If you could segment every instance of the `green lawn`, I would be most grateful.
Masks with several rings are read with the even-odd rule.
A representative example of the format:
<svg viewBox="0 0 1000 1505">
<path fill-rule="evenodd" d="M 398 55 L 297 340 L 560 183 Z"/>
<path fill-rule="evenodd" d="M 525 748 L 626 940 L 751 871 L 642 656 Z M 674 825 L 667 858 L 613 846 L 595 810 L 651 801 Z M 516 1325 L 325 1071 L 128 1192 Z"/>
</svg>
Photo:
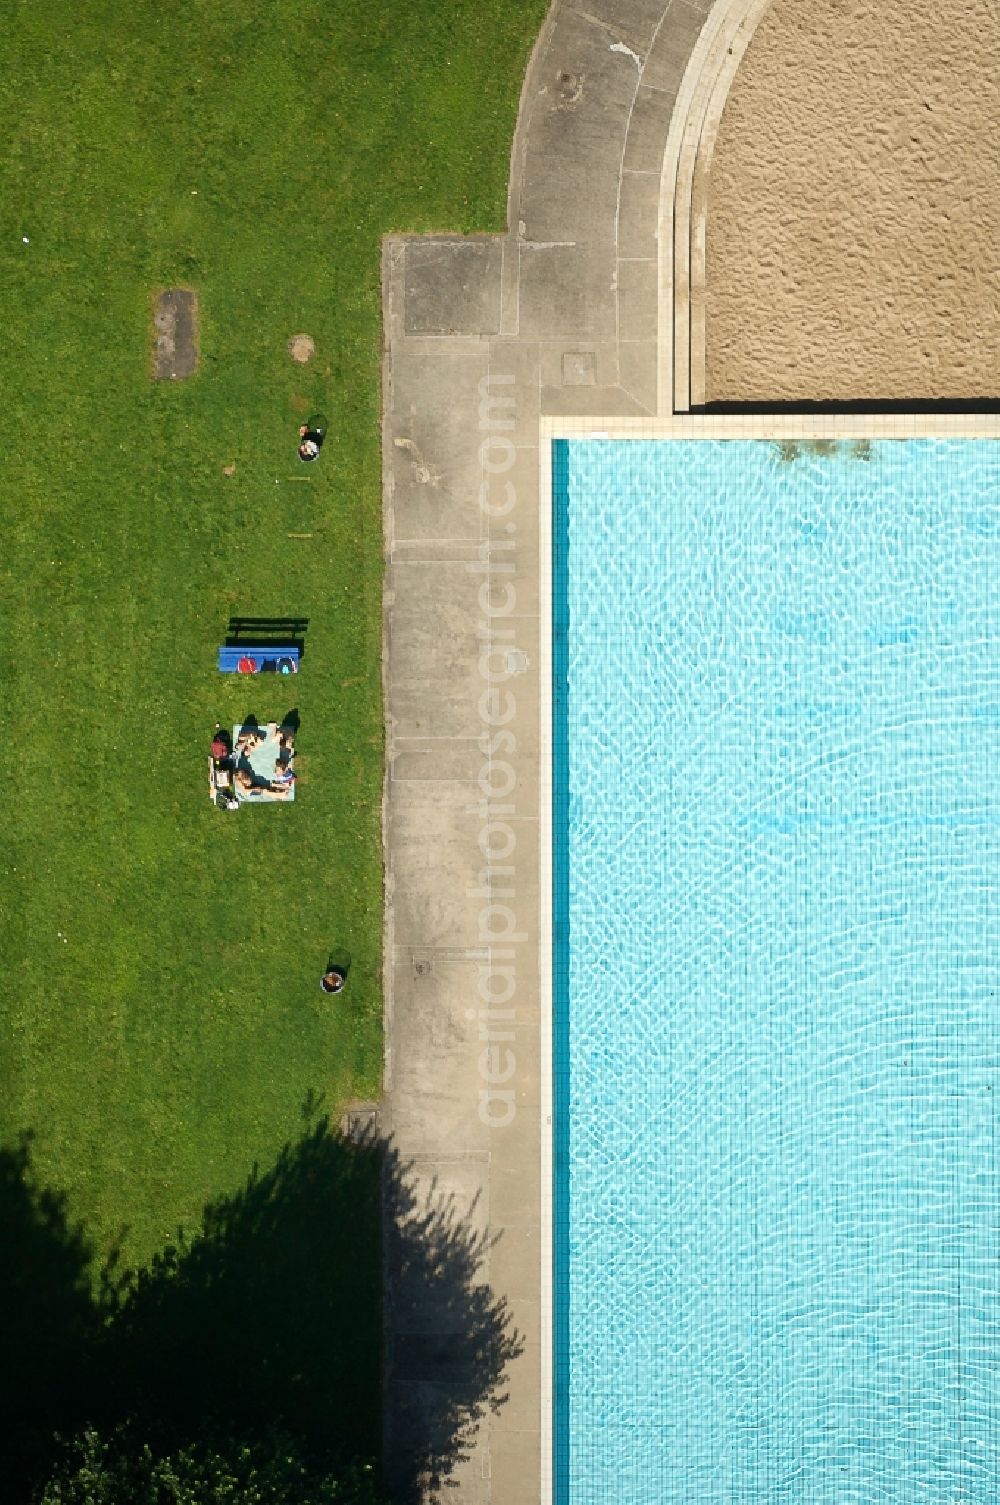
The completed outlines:
<svg viewBox="0 0 1000 1505">
<path fill-rule="evenodd" d="M 0 458 L 0 680 L 3 690 L 4 843 L 0 890 L 4 1042 L 0 1057 L 0 1127 L 5 1142 L 30 1129 L 36 1182 L 66 1193 L 68 1219 L 81 1222 L 97 1262 L 120 1239 L 126 1265 L 144 1265 L 181 1226 L 193 1230 L 209 1200 L 238 1192 L 256 1161 L 266 1169 L 317 1108 L 378 1092 L 381 1074 L 380 300 L 379 237 L 388 230 L 483 230 L 503 227 L 510 143 L 522 74 L 545 0 L 287 0 L 249 6 L 230 0 L 55 0 L 46 8 L 5 0 L 0 35 Z M 214 722 L 280 716 L 294 705 L 301 716 L 296 804 L 221 814 L 206 799 L 206 755 Z M 214 653 L 232 613 L 309 617 L 303 673 L 290 683 L 219 676 Z M 201 370 L 182 384 L 150 382 L 152 291 L 178 282 L 197 288 L 201 310 Z M 316 407 L 332 420 L 321 461 L 307 472 L 293 456 L 301 412 Z M 347 993 L 331 1001 L 318 991 L 318 973 L 331 945 L 354 955 Z M 318 356 L 305 369 L 291 365 L 284 342 L 300 330 L 314 336 Z"/>
</svg>

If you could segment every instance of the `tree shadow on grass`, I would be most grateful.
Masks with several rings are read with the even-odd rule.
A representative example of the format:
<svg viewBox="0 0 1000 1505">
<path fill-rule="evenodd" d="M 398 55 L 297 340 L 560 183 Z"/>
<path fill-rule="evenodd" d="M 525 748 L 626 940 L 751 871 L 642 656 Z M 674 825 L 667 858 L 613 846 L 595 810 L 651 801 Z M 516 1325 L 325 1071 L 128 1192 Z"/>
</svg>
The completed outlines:
<svg viewBox="0 0 1000 1505">
<path fill-rule="evenodd" d="M 91 1290 L 92 1254 L 80 1229 L 69 1226 L 63 1201 L 33 1183 L 29 1140 L 0 1156 L 0 1211 L 4 1345 L 0 1399 L 10 1445 L 0 1464 L 18 1502 L 46 1475 L 54 1432 L 70 1433 L 89 1423 L 108 1430 L 129 1418 L 164 1453 L 212 1434 L 252 1442 L 269 1426 L 285 1429 L 311 1467 L 328 1468 L 380 1458 L 382 1395 L 382 1215 L 386 1208 L 395 1268 L 406 1273 L 401 1290 L 432 1292 L 445 1359 L 431 1362 L 441 1395 L 426 1438 L 410 1437 L 406 1464 L 394 1481 L 406 1499 L 423 1479 L 444 1477 L 461 1454 L 469 1425 L 485 1406 L 501 1403 L 504 1365 L 520 1350 L 504 1303 L 492 1295 L 481 1274 L 487 1243 L 447 1196 L 416 1194 L 412 1174 L 391 1147 L 373 1142 L 356 1144 L 331 1131 L 324 1119 L 284 1148 L 272 1168 L 253 1171 L 242 1189 L 207 1205 L 199 1231 L 179 1234 L 143 1271 L 123 1271 L 109 1258 Z"/>
<path fill-rule="evenodd" d="M 242 1190 L 208 1204 L 197 1234 L 181 1235 L 144 1270 L 118 1278 L 104 1342 L 102 1387 L 115 1415 L 132 1414 L 159 1428 L 166 1444 L 179 1445 L 206 1422 L 249 1436 L 274 1421 L 290 1428 L 318 1462 L 352 1453 L 378 1457 L 381 1336 L 378 1154 L 344 1141 L 321 1124 L 285 1149 L 267 1172 L 253 1171 Z"/>
<path fill-rule="evenodd" d="M 65 1197 L 36 1186 L 31 1173 L 31 1135 L 25 1132 L 14 1147 L 0 1149 L 0 1323 L 0 1479 L 4 1496 L 16 1501 L 26 1484 L 46 1463 L 53 1431 L 74 1427 L 88 1380 L 90 1362 L 100 1335 L 99 1315 L 92 1298 L 90 1274 L 92 1253 L 80 1227 L 69 1226 Z"/>
</svg>

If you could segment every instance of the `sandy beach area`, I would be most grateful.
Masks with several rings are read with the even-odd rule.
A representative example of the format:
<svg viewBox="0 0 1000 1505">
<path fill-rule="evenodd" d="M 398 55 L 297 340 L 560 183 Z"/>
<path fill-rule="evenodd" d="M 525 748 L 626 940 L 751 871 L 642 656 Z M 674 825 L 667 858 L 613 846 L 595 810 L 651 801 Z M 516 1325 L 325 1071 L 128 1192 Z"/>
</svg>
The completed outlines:
<svg viewBox="0 0 1000 1505">
<path fill-rule="evenodd" d="M 707 232 L 707 396 L 709 401 L 979 398 L 997 393 L 1000 324 L 1000 10 L 983 0 L 774 0 L 752 41 L 727 100 L 712 167 Z"/>
</svg>

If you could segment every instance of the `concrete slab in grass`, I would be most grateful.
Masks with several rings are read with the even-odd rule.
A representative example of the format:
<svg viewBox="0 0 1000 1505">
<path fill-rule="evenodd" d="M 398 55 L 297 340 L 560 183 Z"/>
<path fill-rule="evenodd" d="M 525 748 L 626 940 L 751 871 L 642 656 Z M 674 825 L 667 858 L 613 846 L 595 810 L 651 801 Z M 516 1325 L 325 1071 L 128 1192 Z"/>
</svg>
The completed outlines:
<svg viewBox="0 0 1000 1505">
<path fill-rule="evenodd" d="M 198 363 L 198 303 L 196 291 L 189 288 L 163 289 L 155 295 L 153 316 L 154 338 L 153 375 L 156 380 L 176 380 L 188 377 L 196 371 Z"/>
</svg>

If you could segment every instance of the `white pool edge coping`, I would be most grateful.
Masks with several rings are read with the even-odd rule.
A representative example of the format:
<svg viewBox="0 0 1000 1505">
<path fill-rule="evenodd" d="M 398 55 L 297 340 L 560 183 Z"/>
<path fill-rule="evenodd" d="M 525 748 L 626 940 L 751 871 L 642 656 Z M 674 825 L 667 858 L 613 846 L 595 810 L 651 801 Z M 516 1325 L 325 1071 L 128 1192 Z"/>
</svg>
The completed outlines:
<svg viewBox="0 0 1000 1505">
<path fill-rule="evenodd" d="M 1000 439 L 1000 412 L 994 413 L 885 413 L 830 414 L 760 413 L 738 414 L 682 413 L 664 417 L 541 417 L 539 421 L 539 446 L 548 448 L 553 440 L 613 439 L 664 440 L 674 439 L 831 440 L 869 439 L 898 440 L 927 438 Z M 544 486 L 546 477 L 544 468 L 539 482 Z M 541 509 L 544 513 L 547 504 L 543 496 Z"/>
<path fill-rule="evenodd" d="M 539 851 L 540 875 L 539 907 L 540 1101 L 540 1284 L 539 1288 L 541 1505 L 552 1505 L 553 1487 L 553 1228 L 552 979 L 552 875 L 552 508 L 551 437 L 546 437 L 550 422 L 543 418 L 540 423 L 539 444 L 539 812 L 540 830 Z"/>
</svg>

